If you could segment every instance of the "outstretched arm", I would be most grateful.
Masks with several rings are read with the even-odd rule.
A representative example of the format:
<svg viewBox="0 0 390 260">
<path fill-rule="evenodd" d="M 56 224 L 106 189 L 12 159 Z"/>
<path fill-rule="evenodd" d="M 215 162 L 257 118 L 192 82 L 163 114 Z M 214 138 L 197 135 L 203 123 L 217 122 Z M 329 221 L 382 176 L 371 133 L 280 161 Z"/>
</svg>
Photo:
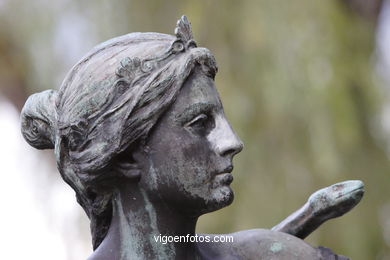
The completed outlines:
<svg viewBox="0 0 390 260">
<path fill-rule="evenodd" d="M 271 229 L 274 230 L 290 234 L 302 239 L 306 238 L 310 234 L 326 221 L 332 218 L 335 218 L 343 215 L 349 211 L 359 203 L 364 193 L 364 182 L 357 180 L 351 180 L 349 181 L 341 182 L 319 190 L 311 195 L 308 200 L 307 203 L 276 226 Z"/>
</svg>

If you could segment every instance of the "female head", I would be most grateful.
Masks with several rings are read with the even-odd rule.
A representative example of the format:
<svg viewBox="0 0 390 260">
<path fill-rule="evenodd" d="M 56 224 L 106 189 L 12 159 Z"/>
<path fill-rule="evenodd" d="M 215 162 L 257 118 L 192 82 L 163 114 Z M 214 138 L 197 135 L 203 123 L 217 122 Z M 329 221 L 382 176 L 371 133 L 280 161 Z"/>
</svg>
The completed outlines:
<svg viewBox="0 0 390 260">
<path fill-rule="evenodd" d="M 192 117 L 213 112 L 219 119 L 212 122 L 222 127 L 226 131 L 218 133 L 232 140 L 224 148 L 225 163 L 214 167 L 216 174 L 231 171 L 231 157 L 241 149 L 241 144 L 227 123 L 217 93 L 213 91 L 213 81 L 217 68 L 214 57 L 207 49 L 197 48 L 187 19 L 183 17 L 179 22 L 175 32 L 176 36 L 154 33 L 135 33 L 115 38 L 96 47 L 74 66 L 65 79 L 58 92 L 51 90 L 33 95 L 28 99 L 22 112 L 22 133 L 26 140 L 33 146 L 39 149 L 55 149 L 58 169 L 66 182 L 75 190 L 78 201 L 90 217 L 94 248 L 98 246 L 104 237 L 110 224 L 112 212 L 111 200 L 118 181 L 123 180 L 139 183 L 150 193 L 163 187 L 167 200 L 173 200 L 172 189 L 179 189 L 202 202 L 192 214 L 200 214 L 200 208 L 211 211 L 231 203 L 232 195 L 230 189 L 220 187 L 222 182 L 231 183 L 230 176 L 207 186 L 207 177 L 197 186 L 188 178 L 200 176 L 178 175 L 181 182 L 176 182 L 176 188 L 172 183 L 172 177 L 176 171 L 187 171 L 186 164 L 179 165 L 181 160 L 164 162 L 161 151 L 174 141 L 178 143 L 186 136 L 171 136 L 175 129 L 167 127 L 177 122 L 176 126 L 191 128 Z M 196 95 L 203 97 L 196 105 L 180 113 L 176 112 L 188 105 L 183 100 L 191 102 L 194 92 L 189 90 L 184 94 L 180 94 L 182 88 L 193 89 L 197 82 L 202 82 L 207 86 Z M 203 199 L 199 194 L 213 188 L 210 185 L 218 186 L 217 198 L 208 202 L 210 196 Z M 220 148 L 213 139 L 217 133 L 214 131 L 207 140 L 215 150 Z M 152 180 L 157 177 L 162 179 L 161 185 L 155 186 Z M 170 171 L 170 178 L 165 178 L 161 171 Z M 158 138 L 172 142 L 162 146 Z M 203 117 L 195 122 L 209 124 Z M 179 95 L 184 95 L 180 102 L 175 102 Z M 206 159 L 211 163 L 217 164 L 217 160 Z M 202 191 L 198 190 L 201 185 L 208 187 Z M 196 138 L 192 135 L 191 146 Z M 165 154 L 173 155 L 172 149 Z M 199 160 L 189 163 L 194 166 Z M 205 102 L 208 96 L 214 97 Z M 203 168 L 210 166 L 205 164 Z"/>
</svg>

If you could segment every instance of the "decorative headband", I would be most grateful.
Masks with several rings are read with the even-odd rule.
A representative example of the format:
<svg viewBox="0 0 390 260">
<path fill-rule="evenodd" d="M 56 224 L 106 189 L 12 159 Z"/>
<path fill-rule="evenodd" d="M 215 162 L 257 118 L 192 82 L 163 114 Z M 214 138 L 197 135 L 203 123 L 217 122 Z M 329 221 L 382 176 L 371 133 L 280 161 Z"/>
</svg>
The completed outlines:
<svg viewBox="0 0 390 260">
<path fill-rule="evenodd" d="M 172 43 L 168 50 L 161 55 L 150 58 L 141 59 L 137 57 L 133 58 L 127 57 L 122 59 L 115 73 L 118 78 L 114 83 L 115 87 L 123 86 L 127 89 L 135 85 L 139 80 L 143 79 L 152 73 L 155 69 L 160 68 L 173 59 L 176 55 L 192 48 L 196 48 L 197 46 L 192 34 L 191 25 L 186 16 L 182 16 L 178 21 L 175 30 L 176 39 Z M 88 125 L 87 121 L 83 119 L 79 119 L 78 121 L 71 124 L 67 123 L 61 126 L 62 135 L 66 136 L 68 140 L 68 145 L 71 150 L 76 150 L 85 138 Z"/>
<path fill-rule="evenodd" d="M 175 29 L 176 40 L 172 43 L 170 47 L 163 55 L 155 57 L 145 59 L 133 58 L 126 57 L 120 62 L 120 66 L 116 69 L 116 74 L 119 78 L 116 82 L 117 84 L 124 83 L 130 87 L 139 79 L 151 73 L 155 68 L 160 67 L 164 64 L 168 62 L 173 56 L 179 53 L 184 52 L 188 49 L 198 47 L 193 37 L 191 25 L 186 16 L 182 16 L 177 22 L 177 25 Z"/>
</svg>

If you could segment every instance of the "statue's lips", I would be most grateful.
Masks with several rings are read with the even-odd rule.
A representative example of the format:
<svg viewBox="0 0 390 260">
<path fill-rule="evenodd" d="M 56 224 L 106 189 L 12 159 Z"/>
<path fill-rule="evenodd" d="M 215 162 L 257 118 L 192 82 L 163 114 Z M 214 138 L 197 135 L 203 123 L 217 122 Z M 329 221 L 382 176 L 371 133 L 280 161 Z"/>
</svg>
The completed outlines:
<svg viewBox="0 0 390 260">
<path fill-rule="evenodd" d="M 212 173 L 212 178 L 206 183 L 213 183 L 213 187 L 215 188 L 221 185 L 230 185 L 233 181 L 234 178 L 233 177 L 231 173 L 233 171 L 233 167 L 234 166 L 230 165 L 224 169 L 219 171 L 215 171 L 213 175 Z"/>
<path fill-rule="evenodd" d="M 223 173 L 221 177 L 221 184 L 228 185 L 229 185 L 233 182 L 233 178 L 234 179 L 232 174 L 228 173 Z"/>
<path fill-rule="evenodd" d="M 215 176 L 215 180 L 219 183 L 223 185 L 230 185 L 233 181 L 233 175 L 230 173 L 233 171 L 233 167 L 234 166 L 230 165 L 222 171 L 216 174 Z"/>
</svg>

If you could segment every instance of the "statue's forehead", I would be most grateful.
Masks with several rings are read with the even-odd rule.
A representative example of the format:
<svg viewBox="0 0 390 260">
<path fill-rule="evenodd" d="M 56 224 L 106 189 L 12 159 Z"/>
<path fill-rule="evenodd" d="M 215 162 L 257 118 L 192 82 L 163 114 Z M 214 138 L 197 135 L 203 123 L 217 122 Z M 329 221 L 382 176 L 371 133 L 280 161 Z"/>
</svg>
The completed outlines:
<svg viewBox="0 0 390 260">
<path fill-rule="evenodd" d="M 179 106 L 184 109 L 184 108 L 193 104 L 199 103 L 212 104 L 219 106 L 220 102 L 219 95 L 216 89 L 213 79 L 198 71 L 187 80 L 182 89 L 176 102 L 176 106 Z"/>
</svg>

